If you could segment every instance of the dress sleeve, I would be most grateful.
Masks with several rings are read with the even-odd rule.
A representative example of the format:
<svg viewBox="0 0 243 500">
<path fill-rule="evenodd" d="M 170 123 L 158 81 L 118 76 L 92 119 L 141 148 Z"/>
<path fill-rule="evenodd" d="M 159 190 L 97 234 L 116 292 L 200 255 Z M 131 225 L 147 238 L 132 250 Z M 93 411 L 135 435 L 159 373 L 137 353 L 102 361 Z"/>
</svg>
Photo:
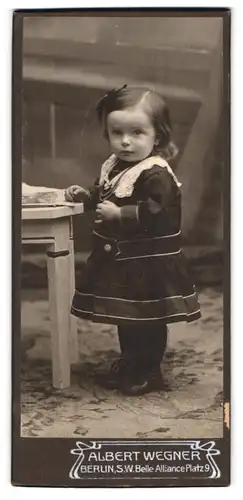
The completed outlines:
<svg viewBox="0 0 243 500">
<path fill-rule="evenodd" d="M 154 165 L 149 171 L 143 172 L 143 178 L 139 178 L 140 188 L 143 201 L 139 201 L 136 205 L 129 205 L 121 208 L 121 225 L 125 228 L 123 229 L 145 230 L 149 229 L 154 222 L 156 218 L 160 217 L 162 214 L 170 204 L 173 196 L 174 190 L 176 186 L 174 180 L 171 175 L 167 170 L 156 165 Z"/>
<path fill-rule="evenodd" d="M 92 186 L 87 189 L 87 193 L 88 195 L 86 199 L 84 201 L 84 211 L 93 210 L 95 210 L 97 204 L 99 200 L 99 178 L 97 178 Z"/>
</svg>

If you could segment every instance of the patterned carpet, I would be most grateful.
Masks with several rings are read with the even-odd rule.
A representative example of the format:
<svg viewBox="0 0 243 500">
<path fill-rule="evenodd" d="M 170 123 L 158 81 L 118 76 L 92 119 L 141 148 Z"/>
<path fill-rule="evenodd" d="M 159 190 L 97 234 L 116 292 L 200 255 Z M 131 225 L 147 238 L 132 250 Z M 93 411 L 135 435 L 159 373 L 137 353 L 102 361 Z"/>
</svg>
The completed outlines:
<svg viewBox="0 0 243 500">
<path fill-rule="evenodd" d="M 223 430 L 222 386 L 222 353 L 223 337 L 222 296 L 219 290 L 205 289 L 200 294 L 199 299 L 201 304 L 203 316 L 201 320 L 189 325 L 180 324 L 171 326 L 169 330 L 169 342 L 163 369 L 169 388 L 167 392 L 155 393 L 135 398 L 123 396 L 116 391 L 106 391 L 96 385 L 95 378 L 118 354 L 118 347 L 115 327 L 79 321 L 79 363 L 72 367 L 71 387 L 63 391 L 52 389 L 52 376 L 50 334 L 48 311 L 48 303 L 43 293 L 31 290 L 23 292 L 22 309 L 22 359 L 21 382 L 21 432 L 23 437 L 68 437 L 117 438 L 158 438 L 221 437 Z"/>
</svg>

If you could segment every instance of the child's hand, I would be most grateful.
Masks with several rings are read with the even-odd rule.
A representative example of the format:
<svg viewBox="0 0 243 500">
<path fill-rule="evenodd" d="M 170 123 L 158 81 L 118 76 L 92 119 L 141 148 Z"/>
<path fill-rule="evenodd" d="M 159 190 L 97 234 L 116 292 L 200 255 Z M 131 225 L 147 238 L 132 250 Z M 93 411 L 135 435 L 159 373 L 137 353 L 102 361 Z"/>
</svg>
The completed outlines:
<svg viewBox="0 0 243 500">
<path fill-rule="evenodd" d="M 65 197 L 66 201 L 75 202 L 81 202 L 90 195 L 89 194 L 84 188 L 83 188 L 77 185 L 72 185 L 65 190 Z"/>
<path fill-rule="evenodd" d="M 99 203 L 97 206 L 96 211 L 97 218 L 95 222 L 97 223 L 101 223 L 105 220 L 120 220 L 121 211 L 122 210 L 113 203 L 107 200 L 106 199 L 103 203 Z"/>
</svg>

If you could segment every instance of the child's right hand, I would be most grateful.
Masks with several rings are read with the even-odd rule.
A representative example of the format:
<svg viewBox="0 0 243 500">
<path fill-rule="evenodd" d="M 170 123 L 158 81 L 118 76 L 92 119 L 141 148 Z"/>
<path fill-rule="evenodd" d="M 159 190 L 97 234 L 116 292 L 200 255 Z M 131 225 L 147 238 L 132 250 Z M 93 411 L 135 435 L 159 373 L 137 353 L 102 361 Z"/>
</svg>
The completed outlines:
<svg viewBox="0 0 243 500">
<path fill-rule="evenodd" d="M 72 185 L 66 189 L 65 192 L 65 197 L 66 201 L 75 202 L 81 202 L 85 200 L 89 195 L 88 191 L 78 185 Z"/>
</svg>

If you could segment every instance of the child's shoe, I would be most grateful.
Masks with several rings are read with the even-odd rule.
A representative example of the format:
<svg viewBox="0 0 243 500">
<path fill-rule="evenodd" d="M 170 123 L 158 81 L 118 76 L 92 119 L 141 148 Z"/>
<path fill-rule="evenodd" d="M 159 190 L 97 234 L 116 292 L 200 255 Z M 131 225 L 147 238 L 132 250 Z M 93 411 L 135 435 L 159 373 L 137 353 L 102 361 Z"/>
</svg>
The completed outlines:
<svg viewBox="0 0 243 500">
<path fill-rule="evenodd" d="M 132 381 L 130 378 L 130 384 L 128 380 L 127 380 L 121 385 L 120 389 L 123 394 L 130 396 L 139 396 L 148 393 L 156 391 L 161 391 L 166 390 L 166 386 L 163 379 L 160 369 L 156 369 L 149 374 L 145 374 L 135 377 Z"/>
<path fill-rule="evenodd" d="M 98 385 L 99 385 L 106 389 L 112 390 L 119 389 L 122 383 L 123 378 L 124 379 L 126 380 L 129 369 L 127 362 L 121 357 L 116 360 L 112 363 L 110 368 L 108 372 L 101 375 L 100 374 L 97 380 Z"/>
</svg>

